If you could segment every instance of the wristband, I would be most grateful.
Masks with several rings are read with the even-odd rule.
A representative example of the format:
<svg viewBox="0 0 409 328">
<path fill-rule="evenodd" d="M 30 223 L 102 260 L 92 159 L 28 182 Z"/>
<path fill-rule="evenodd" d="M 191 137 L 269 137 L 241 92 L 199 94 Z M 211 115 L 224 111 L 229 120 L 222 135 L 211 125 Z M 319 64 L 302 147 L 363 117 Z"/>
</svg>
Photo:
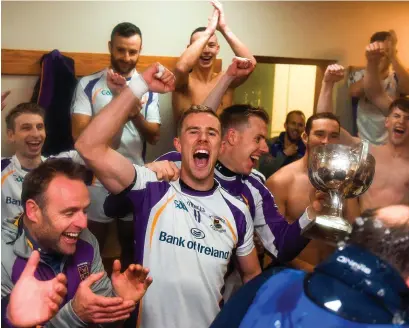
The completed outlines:
<svg viewBox="0 0 409 328">
<path fill-rule="evenodd" d="M 141 74 L 137 75 L 139 76 L 133 77 L 132 77 L 131 81 L 130 81 L 128 86 L 134 95 L 139 99 L 141 99 L 144 94 L 149 91 L 149 88 L 147 84 L 143 78 Z"/>
<path fill-rule="evenodd" d="M 164 66 L 160 65 L 158 67 L 158 73 L 155 74 L 155 77 L 159 79 L 164 75 L 162 74 L 166 71 L 165 70 Z"/>
</svg>

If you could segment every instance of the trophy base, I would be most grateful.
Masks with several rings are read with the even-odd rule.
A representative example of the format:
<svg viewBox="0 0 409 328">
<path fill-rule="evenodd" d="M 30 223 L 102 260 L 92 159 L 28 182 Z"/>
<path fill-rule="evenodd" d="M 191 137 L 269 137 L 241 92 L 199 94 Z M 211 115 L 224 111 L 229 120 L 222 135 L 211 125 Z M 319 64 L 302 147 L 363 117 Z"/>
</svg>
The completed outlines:
<svg viewBox="0 0 409 328">
<path fill-rule="evenodd" d="M 352 232 L 352 226 L 348 222 L 342 218 L 334 216 L 326 215 L 319 216 L 302 230 L 301 234 L 306 237 L 311 239 L 320 240 L 330 245 L 336 246 L 337 242 L 343 239 Z"/>
</svg>

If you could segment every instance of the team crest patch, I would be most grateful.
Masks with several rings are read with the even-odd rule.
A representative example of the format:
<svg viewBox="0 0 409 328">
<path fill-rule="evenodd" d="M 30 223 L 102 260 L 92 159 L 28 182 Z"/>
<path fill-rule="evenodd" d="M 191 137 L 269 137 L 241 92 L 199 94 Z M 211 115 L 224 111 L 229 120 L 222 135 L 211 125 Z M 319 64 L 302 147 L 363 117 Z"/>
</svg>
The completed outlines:
<svg viewBox="0 0 409 328">
<path fill-rule="evenodd" d="M 78 271 L 81 281 L 85 280 L 90 274 L 89 271 L 89 266 L 87 262 L 86 262 L 78 265 L 77 266 Z"/>
<path fill-rule="evenodd" d="M 211 226 L 212 229 L 221 233 L 227 232 L 226 231 L 223 226 L 222 223 L 225 224 L 225 220 L 217 216 L 212 216 L 210 217 L 212 222 L 210 226 Z"/>
</svg>

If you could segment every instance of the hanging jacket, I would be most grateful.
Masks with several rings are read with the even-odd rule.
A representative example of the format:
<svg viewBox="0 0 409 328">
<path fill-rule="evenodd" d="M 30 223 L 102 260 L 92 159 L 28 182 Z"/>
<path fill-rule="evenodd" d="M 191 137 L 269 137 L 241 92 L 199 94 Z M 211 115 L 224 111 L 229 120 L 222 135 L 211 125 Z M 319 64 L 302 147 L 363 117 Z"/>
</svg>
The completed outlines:
<svg viewBox="0 0 409 328">
<path fill-rule="evenodd" d="M 74 60 L 61 54 L 57 49 L 43 56 L 41 60 L 41 76 L 35 87 L 31 101 L 37 103 L 46 110 L 45 123 L 47 136 L 42 151 L 43 155 L 48 156 L 57 154 L 61 152 L 73 149 L 74 144 L 71 132 L 71 127 L 70 106 L 77 82 L 75 74 Z"/>
</svg>

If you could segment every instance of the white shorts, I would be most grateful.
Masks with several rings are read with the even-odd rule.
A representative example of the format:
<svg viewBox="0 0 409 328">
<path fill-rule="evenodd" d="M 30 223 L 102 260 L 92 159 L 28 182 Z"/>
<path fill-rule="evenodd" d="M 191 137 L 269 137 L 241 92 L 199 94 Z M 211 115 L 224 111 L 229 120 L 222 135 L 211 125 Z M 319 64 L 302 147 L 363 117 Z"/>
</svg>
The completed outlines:
<svg viewBox="0 0 409 328">
<path fill-rule="evenodd" d="M 105 215 L 104 211 L 104 207 L 103 207 L 105 200 L 109 193 L 104 187 L 98 186 L 88 186 L 89 193 L 91 202 L 87 212 L 87 216 L 89 220 L 96 222 L 105 223 L 110 223 L 116 219 L 109 217 Z M 128 222 L 133 220 L 133 214 L 131 213 L 123 218 L 119 219 L 123 221 L 128 221 Z"/>
</svg>

